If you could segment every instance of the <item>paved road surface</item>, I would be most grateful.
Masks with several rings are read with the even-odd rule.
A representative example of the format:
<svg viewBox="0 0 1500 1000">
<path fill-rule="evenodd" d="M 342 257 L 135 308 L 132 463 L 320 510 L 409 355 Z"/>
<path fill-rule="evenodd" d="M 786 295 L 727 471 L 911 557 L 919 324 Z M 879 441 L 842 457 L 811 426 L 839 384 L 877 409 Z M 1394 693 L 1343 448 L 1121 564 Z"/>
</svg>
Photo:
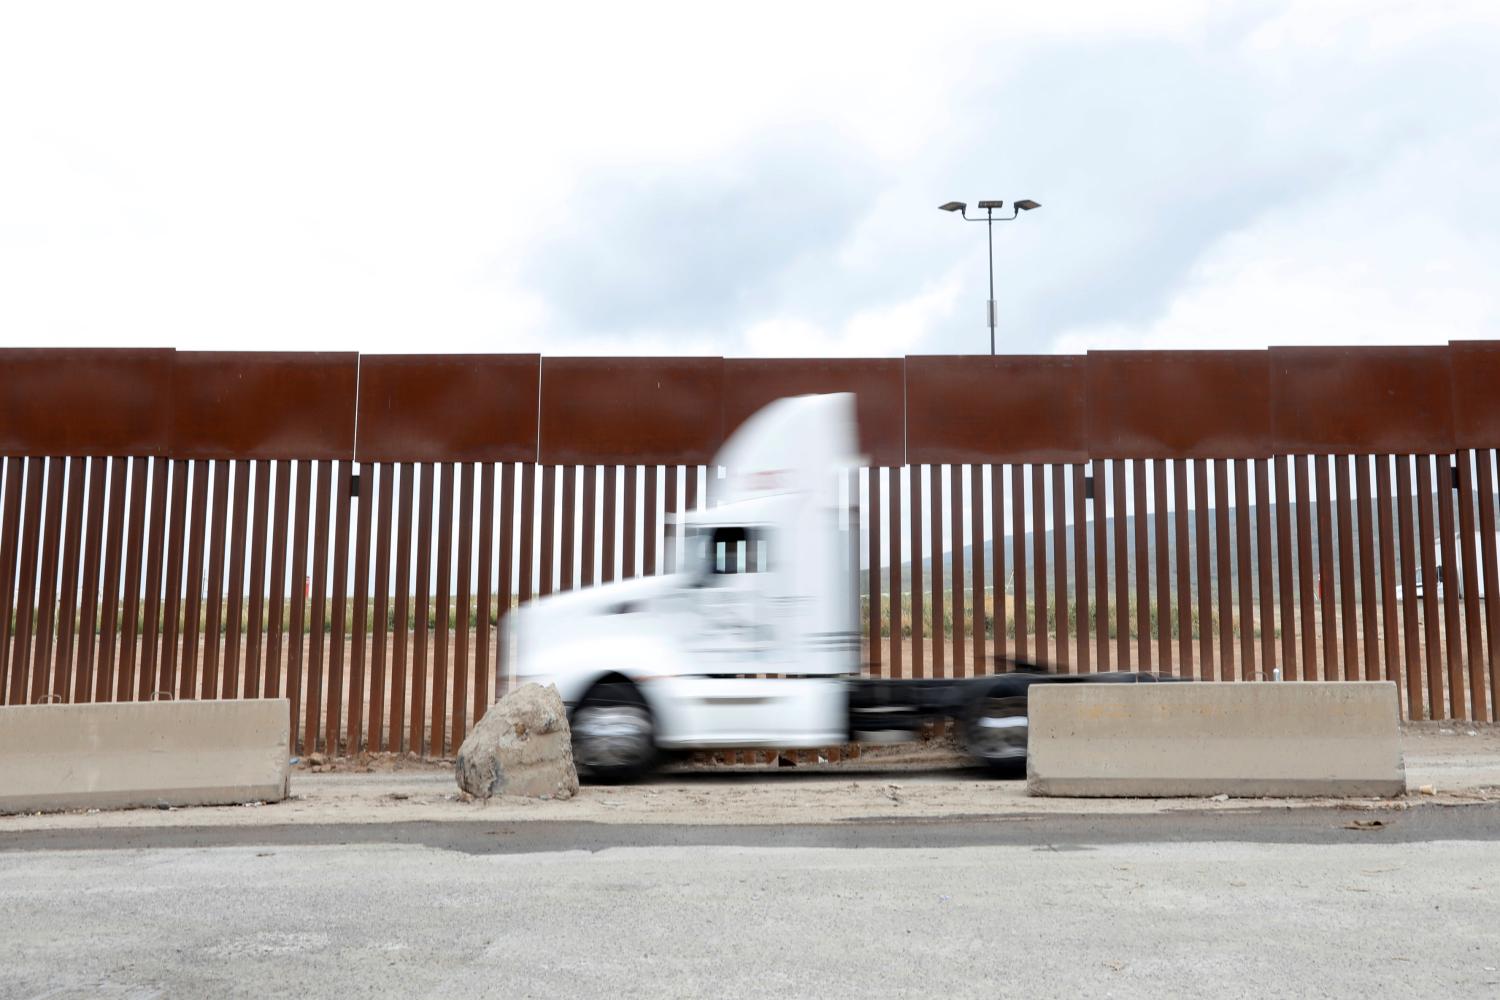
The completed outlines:
<svg viewBox="0 0 1500 1000">
<path fill-rule="evenodd" d="M 572 997 L 823 997 L 1499 996 L 1500 808 L 1483 805 L 1384 812 L 1329 810 L 854 823 L 815 827 L 602 827 L 596 824 L 361 824 L 357 826 L 9 832 L 0 842 L 0 997 Z M 1344 824 L 1374 818 L 1387 826 L 1353 831 Z"/>
</svg>

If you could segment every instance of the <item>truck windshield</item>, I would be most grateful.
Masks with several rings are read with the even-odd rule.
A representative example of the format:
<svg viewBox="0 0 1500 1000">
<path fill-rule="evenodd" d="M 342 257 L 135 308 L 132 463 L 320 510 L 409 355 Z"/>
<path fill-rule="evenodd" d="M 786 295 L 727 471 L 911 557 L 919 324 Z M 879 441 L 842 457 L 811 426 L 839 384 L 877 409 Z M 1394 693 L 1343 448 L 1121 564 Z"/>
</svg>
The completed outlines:
<svg viewBox="0 0 1500 1000">
<path fill-rule="evenodd" d="M 709 577 L 761 572 L 768 570 L 768 549 L 764 532 L 760 529 L 740 526 L 723 526 L 711 528 L 690 529 L 687 536 L 689 559 L 700 577 Z"/>
</svg>

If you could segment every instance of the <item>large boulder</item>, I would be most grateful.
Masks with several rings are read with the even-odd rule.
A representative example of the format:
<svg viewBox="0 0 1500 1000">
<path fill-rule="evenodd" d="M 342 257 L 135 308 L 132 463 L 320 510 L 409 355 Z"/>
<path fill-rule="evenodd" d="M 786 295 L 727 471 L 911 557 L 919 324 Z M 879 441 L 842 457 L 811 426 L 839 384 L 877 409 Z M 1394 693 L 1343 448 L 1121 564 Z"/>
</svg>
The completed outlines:
<svg viewBox="0 0 1500 1000">
<path fill-rule="evenodd" d="M 463 791 L 482 800 L 499 795 L 565 799 L 577 793 L 579 784 L 571 747 L 571 736 L 565 707 L 555 687 L 526 683 L 504 696 L 492 706 L 462 744 L 456 762 L 456 781 Z"/>
</svg>

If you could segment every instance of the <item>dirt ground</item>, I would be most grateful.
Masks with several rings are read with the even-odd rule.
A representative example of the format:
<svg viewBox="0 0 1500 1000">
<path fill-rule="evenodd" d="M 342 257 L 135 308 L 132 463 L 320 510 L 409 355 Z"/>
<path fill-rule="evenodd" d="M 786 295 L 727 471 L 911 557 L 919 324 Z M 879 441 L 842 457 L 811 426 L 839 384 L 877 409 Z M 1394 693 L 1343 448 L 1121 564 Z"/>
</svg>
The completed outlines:
<svg viewBox="0 0 1500 1000">
<path fill-rule="evenodd" d="M 941 740 L 867 749 L 859 758 L 793 766 L 677 766 L 639 785 L 616 787 L 585 786 L 571 801 L 547 801 L 502 797 L 485 802 L 466 801 L 456 787 L 451 762 L 385 754 L 336 759 L 320 766 L 303 759 L 293 770 L 291 799 L 278 804 L 162 810 L 98 811 L 0 817 L 0 833 L 10 830 L 136 827 L 421 822 L 587 821 L 604 823 L 733 824 L 842 823 L 860 820 L 1014 819 L 1046 814 L 1127 814 L 1329 806 L 1357 810 L 1453 807 L 1470 803 L 1500 801 L 1500 727 L 1418 723 L 1403 730 L 1409 796 L 1400 800 L 1237 799 L 1072 799 L 1028 797 L 1023 781 L 995 779 L 972 767 L 952 745 Z"/>
</svg>

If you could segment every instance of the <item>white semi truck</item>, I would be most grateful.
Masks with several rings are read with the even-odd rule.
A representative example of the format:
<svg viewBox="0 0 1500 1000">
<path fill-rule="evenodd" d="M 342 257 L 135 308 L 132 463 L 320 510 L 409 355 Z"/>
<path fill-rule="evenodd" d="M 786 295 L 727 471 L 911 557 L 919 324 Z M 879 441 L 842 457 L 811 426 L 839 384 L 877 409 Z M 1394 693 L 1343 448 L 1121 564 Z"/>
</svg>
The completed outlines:
<svg viewBox="0 0 1500 1000">
<path fill-rule="evenodd" d="M 839 478 L 858 465 L 853 395 L 833 394 L 783 398 L 760 410 L 735 432 L 714 461 L 728 472 L 713 507 L 681 516 L 685 547 L 676 572 L 591 587 L 530 602 L 507 618 L 515 682 L 554 683 L 569 710 L 576 764 L 584 777 L 598 781 L 630 781 L 648 772 L 666 753 L 716 748 L 814 748 L 861 740 L 888 742 L 916 737 L 925 722 L 956 719 L 966 746 L 978 762 L 1002 770 L 1023 766 L 1027 742 L 1026 690 L 1037 682 L 1138 682 L 1158 679 L 1146 673 L 1054 674 L 1033 665 L 1002 662 L 1006 672 L 963 680 L 896 680 L 862 677 L 857 579 L 840 524 Z"/>
</svg>

